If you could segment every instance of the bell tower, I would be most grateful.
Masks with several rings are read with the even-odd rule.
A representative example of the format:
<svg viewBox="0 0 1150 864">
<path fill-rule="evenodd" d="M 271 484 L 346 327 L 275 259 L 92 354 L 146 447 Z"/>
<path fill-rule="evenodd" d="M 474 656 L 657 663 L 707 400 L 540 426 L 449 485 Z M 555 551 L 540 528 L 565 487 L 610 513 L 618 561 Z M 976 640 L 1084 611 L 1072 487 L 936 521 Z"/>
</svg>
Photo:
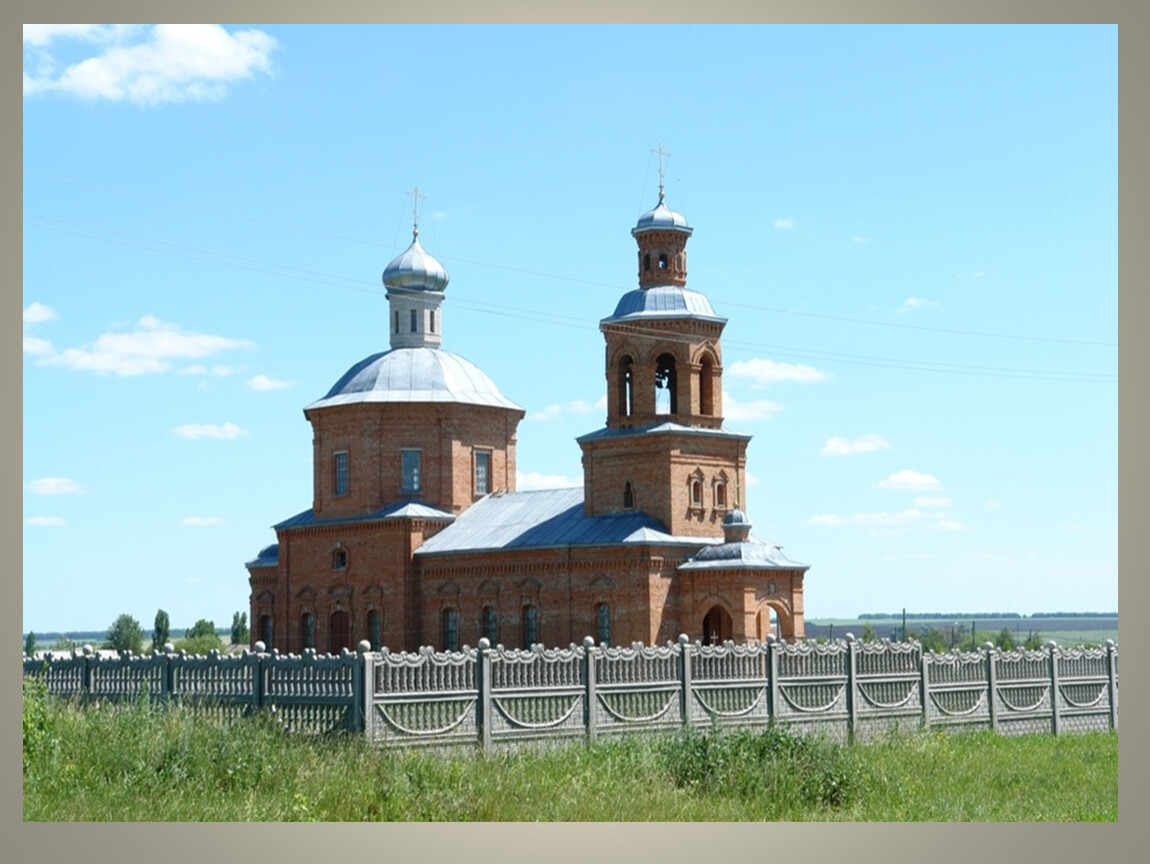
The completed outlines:
<svg viewBox="0 0 1150 864">
<path fill-rule="evenodd" d="M 660 520 L 673 535 L 722 536 L 721 519 L 737 505 L 745 506 L 745 450 L 750 437 L 723 429 L 721 334 L 727 320 L 716 315 L 705 296 L 686 287 L 686 244 L 693 232 L 684 217 L 666 206 L 662 178 L 662 151 L 660 147 L 660 185 L 658 205 L 641 216 L 631 232 L 637 243 L 639 258 L 638 288 L 622 296 L 613 314 L 600 322 L 606 343 L 607 427 L 577 439 L 583 451 L 586 514 L 595 515 L 638 509 Z"/>
</svg>

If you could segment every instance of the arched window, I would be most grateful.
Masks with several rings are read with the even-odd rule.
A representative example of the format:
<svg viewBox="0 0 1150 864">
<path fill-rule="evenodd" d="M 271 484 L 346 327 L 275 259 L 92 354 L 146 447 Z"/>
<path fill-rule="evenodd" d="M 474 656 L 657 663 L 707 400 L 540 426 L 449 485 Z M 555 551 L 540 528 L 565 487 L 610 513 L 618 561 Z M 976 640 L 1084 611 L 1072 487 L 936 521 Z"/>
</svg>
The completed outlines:
<svg viewBox="0 0 1150 864">
<path fill-rule="evenodd" d="M 715 482 L 714 492 L 716 509 L 727 509 L 727 503 L 726 484 L 720 480 Z"/>
<path fill-rule="evenodd" d="M 699 376 L 700 414 L 709 417 L 715 413 L 714 408 L 713 386 L 714 382 L 714 365 L 709 357 L 705 357 L 700 364 Z"/>
<path fill-rule="evenodd" d="M 482 609 L 481 623 L 482 633 L 492 645 L 498 644 L 498 613 L 494 606 L 487 606 Z"/>
<path fill-rule="evenodd" d="M 610 609 L 608 603 L 599 603 L 597 607 L 597 618 L 598 640 L 600 644 L 605 644 L 610 645 Z"/>
<path fill-rule="evenodd" d="M 345 648 L 350 648 L 350 617 L 348 611 L 338 609 L 331 614 L 329 621 L 329 653 L 337 654 Z"/>
<path fill-rule="evenodd" d="M 442 625 L 442 642 L 444 650 L 451 652 L 458 651 L 459 647 L 459 616 L 458 611 L 452 608 L 443 609 L 441 627 Z"/>
<path fill-rule="evenodd" d="M 273 644 L 273 622 L 271 616 L 267 615 L 262 615 L 259 620 L 259 626 L 260 640 L 264 643 L 265 649 L 271 651 Z"/>
<path fill-rule="evenodd" d="M 634 499 L 633 488 L 631 482 L 627 481 L 624 486 L 623 501 L 623 508 L 629 510 L 634 508 Z"/>
<path fill-rule="evenodd" d="M 690 498 L 692 507 L 702 507 L 702 481 L 697 477 L 692 477 L 690 481 Z"/>
<path fill-rule="evenodd" d="M 367 618 L 369 641 L 373 651 L 379 650 L 382 646 L 382 616 L 379 610 L 373 609 L 369 611 Z"/>
<path fill-rule="evenodd" d="M 630 417 L 633 412 L 633 359 L 629 356 L 624 356 L 619 363 L 619 378 L 618 382 L 619 390 L 618 396 L 619 400 L 619 414 L 624 417 Z"/>
<path fill-rule="evenodd" d="M 301 638 L 302 648 L 306 649 L 315 647 L 315 617 L 306 611 L 301 618 Z"/>
<path fill-rule="evenodd" d="M 660 252 L 658 258 L 658 268 L 661 270 L 666 269 L 668 264 L 668 259 L 666 253 Z"/>
<path fill-rule="evenodd" d="M 674 356 L 665 352 L 657 357 L 656 364 L 655 382 L 656 392 L 656 414 L 677 414 L 677 381 Z"/>
<path fill-rule="evenodd" d="M 528 605 L 523 608 L 522 633 L 522 648 L 529 648 L 538 642 L 538 611 L 536 607 L 532 605 Z"/>
<path fill-rule="evenodd" d="M 332 561 L 333 570 L 342 570 L 347 568 L 348 558 L 346 550 L 338 549 L 333 552 Z"/>
<path fill-rule="evenodd" d="M 643 255 L 643 269 L 648 272 L 651 268 L 650 253 Z"/>
</svg>

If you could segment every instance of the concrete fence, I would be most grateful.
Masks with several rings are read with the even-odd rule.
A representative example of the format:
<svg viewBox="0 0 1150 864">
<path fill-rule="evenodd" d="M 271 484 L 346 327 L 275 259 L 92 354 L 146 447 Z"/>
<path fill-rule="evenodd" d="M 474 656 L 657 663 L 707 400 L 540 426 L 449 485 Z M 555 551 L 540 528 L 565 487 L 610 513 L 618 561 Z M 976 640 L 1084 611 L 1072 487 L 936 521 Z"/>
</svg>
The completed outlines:
<svg viewBox="0 0 1150 864">
<path fill-rule="evenodd" d="M 99 657 L 89 649 L 61 658 L 24 661 L 24 673 L 44 679 L 49 693 L 91 702 L 159 698 L 228 716 L 269 710 L 289 729 L 314 733 L 355 731 L 384 746 L 462 746 L 493 750 L 528 741 L 587 741 L 638 731 L 663 731 L 690 726 L 704 729 L 765 726 L 773 723 L 842 740 L 865 739 L 892 728 L 989 729 L 1006 735 L 1116 730 L 1118 648 L 1111 640 L 1102 648 L 1060 648 L 1052 642 L 1042 649 L 1002 652 L 988 644 L 981 651 L 934 654 L 915 642 L 861 642 L 850 636 L 834 642 L 701 645 L 685 638 L 663 646 L 597 647 L 591 638 L 565 648 L 506 649 L 481 640 L 478 648 L 452 652 L 371 652 L 367 643 L 338 655 L 281 655 L 257 643 L 254 654 L 192 656 L 170 652 L 141 656 Z"/>
</svg>

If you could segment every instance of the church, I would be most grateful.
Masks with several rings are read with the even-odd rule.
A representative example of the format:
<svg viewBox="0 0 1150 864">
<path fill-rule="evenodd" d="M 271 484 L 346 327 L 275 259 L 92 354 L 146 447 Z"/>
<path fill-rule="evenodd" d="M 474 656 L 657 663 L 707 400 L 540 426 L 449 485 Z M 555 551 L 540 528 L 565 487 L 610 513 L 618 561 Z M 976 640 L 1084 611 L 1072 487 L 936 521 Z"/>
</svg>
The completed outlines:
<svg viewBox="0 0 1150 864">
<path fill-rule="evenodd" d="M 584 473 L 582 488 L 516 492 L 516 429 L 526 413 L 472 362 L 443 348 L 443 304 L 449 273 L 419 244 L 417 196 L 412 244 L 383 270 L 390 348 L 351 365 L 325 396 L 303 409 L 313 429 L 313 500 L 310 508 L 275 525 L 276 541 L 248 563 L 252 638 L 284 652 L 339 651 L 367 639 L 374 649 L 455 651 L 484 637 L 508 647 L 565 646 L 591 635 L 599 644 L 663 643 L 684 633 L 693 640 L 755 642 L 771 633 L 789 640 L 803 638 L 803 579 L 808 566 L 786 558 L 779 547 L 753 536 L 744 510 L 747 436 L 728 429 L 723 424 L 721 336 L 725 323 L 704 295 L 687 287 L 686 245 L 694 229 L 665 203 L 662 181 L 657 205 L 630 230 L 638 246 L 638 283 L 599 324 L 606 342 L 606 425 L 578 438 Z"/>
</svg>

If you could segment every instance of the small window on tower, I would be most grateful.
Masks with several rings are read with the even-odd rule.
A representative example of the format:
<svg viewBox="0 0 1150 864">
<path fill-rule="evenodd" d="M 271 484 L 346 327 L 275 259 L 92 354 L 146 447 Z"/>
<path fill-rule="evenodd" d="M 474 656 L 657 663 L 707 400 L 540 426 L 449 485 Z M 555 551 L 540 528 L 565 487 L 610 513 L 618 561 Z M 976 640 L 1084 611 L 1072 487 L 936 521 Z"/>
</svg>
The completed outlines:
<svg viewBox="0 0 1150 864">
<path fill-rule="evenodd" d="M 715 506 L 719 509 L 726 509 L 727 505 L 726 487 L 724 483 L 718 482 L 715 487 Z"/>
<path fill-rule="evenodd" d="M 475 457 L 475 495 L 480 496 L 489 494 L 490 489 L 491 463 L 491 451 L 476 450 L 474 455 Z"/>
<path fill-rule="evenodd" d="M 348 494 L 348 453 L 344 451 L 334 453 L 334 495 L 341 496 Z"/>
<path fill-rule="evenodd" d="M 436 314 L 435 310 L 431 310 L 429 314 L 430 314 L 430 320 L 429 331 L 433 333 L 436 331 Z"/>
<path fill-rule="evenodd" d="M 348 559 L 346 550 L 338 549 L 333 554 L 332 564 L 334 570 L 342 570 L 347 568 L 347 563 Z"/>
<path fill-rule="evenodd" d="M 658 266 L 661 270 L 667 268 L 668 260 L 666 253 L 660 253 L 658 259 Z"/>
<path fill-rule="evenodd" d="M 410 332 L 414 333 L 418 331 L 418 314 L 417 310 L 413 309 L 410 312 Z"/>
<path fill-rule="evenodd" d="M 421 491 L 421 450 L 402 450 L 401 455 L 401 491 L 407 493 L 416 493 Z"/>
<path fill-rule="evenodd" d="M 398 309 L 394 313 L 394 332 L 399 334 L 400 326 L 400 315 Z"/>
<path fill-rule="evenodd" d="M 693 507 L 702 507 L 702 483 L 697 479 L 693 479 L 691 482 L 691 502 Z"/>
<path fill-rule="evenodd" d="M 634 508 L 634 496 L 632 484 L 629 481 L 625 483 L 623 495 L 623 508 L 629 510 Z"/>
</svg>

